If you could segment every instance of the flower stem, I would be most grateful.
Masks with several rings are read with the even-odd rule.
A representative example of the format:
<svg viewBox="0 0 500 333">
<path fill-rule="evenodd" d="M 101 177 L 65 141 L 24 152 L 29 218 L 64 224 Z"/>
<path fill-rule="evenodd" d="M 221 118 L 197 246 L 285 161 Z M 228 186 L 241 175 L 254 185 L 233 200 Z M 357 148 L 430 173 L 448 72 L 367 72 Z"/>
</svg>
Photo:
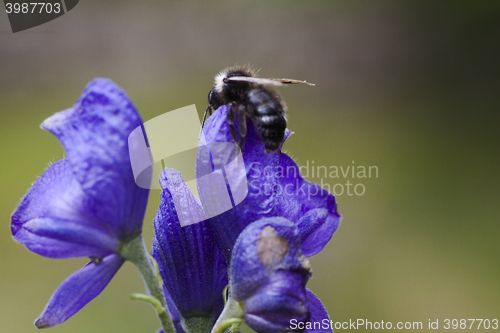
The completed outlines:
<svg viewBox="0 0 500 333">
<path fill-rule="evenodd" d="M 154 264 L 152 263 L 143 238 L 141 234 L 127 242 L 128 243 L 122 244 L 119 253 L 123 258 L 131 261 L 136 266 L 143 278 L 147 286 L 152 297 L 159 301 L 160 307 L 155 306 L 158 316 L 163 328 L 164 333 L 176 333 L 172 320 L 169 314 L 162 289 L 158 281 L 154 268 Z"/>
<path fill-rule="evenodd" d="M 221 314 L 217 320 L 212 330 L 212 333 L 233 332 L 238 332 L 238 329 L 243 320 L 242 318 L 244 313 L 242 308 L 240 304 L 235 300 L 233 298 L 229 297 Z"/>
<path fill-rule="evenodd" d="M 160 302 L 154 297 L 148 295 L 137 293 L 133 293 L 135 294 L 131 294 L 130 298 L 133 300 L 141 300 L 151 304 L 157 311 L 159 313 L 163 311 L 163 308 Z"/>
</svg>

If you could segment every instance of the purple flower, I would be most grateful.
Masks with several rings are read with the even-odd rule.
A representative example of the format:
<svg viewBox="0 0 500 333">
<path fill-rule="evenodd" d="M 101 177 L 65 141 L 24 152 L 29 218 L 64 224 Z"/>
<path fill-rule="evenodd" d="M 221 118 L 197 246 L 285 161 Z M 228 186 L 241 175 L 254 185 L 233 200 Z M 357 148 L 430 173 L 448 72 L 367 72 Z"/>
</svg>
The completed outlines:
<svg viewBox="0 0 500 333">
<path fill-rule="evenodd" d="M 317 296 L 308 289 L 306 289 L 307 295 L 307 300 L 309 309 L 311 316 L 309 322 L 305 322 L 305 332 L 310 333 L 333 333 L 332 321 L 330 319 L 326 309 Z"/>
<path fill-rule="evenodd" d="M 67 158 L 53 163 L 35 182 L 12 215 L 11 231 L 15 239 L 33 252 L 51 258 L 92 257 L 91 262 L 65 280 L 55 292 L 41 315 L 34 324 L 39 328 L 50 327 L 62 323 L 78 311 L 101 292 L 124 262 L 119 253 L 122 245 L 140 234 L 149 191 L 136 186 L 131 167 L 128 148 L 128 136 L 134 128 L 142 124 L 141 119 L 132 103 L 121 89 L 108 79 L 96 79 L 90 82 L 75 105 L 71 108 L 55 114 L 42 123 L 41 128 L 53 133 L 64 146 Z"/>
<path fill-rule="evenodd" d="M 233 208 L 210 219 L 210 223 L 227 261 L 231 258 L 231 251 L 239 235 L 249 224 L 262 218 L 280 216 L 292 221 L 298 226 L 302 252 L 308 257 L 320 252 L 331 238 L 339 224 L 340 216 L 337 212 L 337 205 L 334 197 L 318 185 L 308 182 L 301 177 L 299 169 L 293 160 L 285 154 L 278 152 L 266 154 L 264 145 L 252 122 L 248 119 L 247 124 L 248 131 L 242 151 L 246 172 L 246 181 L 248 185 L 248 194 L 244 200 Z M 204 127 L 204 137 L 211 149 L 215 142 L 232 142 L 229 126 L 227 122 L 227 106 L 222 106 L 209 118 Z M 198 153 L 197 164 L 197 175 L 206 174 L 205 170 L 199 171 L 207 165 L 207 155 L 213 160 L 218 153 L 211 150 L 210 155 Z M 203 188 L 203 184 L 198 183 L 198 189 L 201 194 L 210 193 L 210 189 Z M 288 129 L 285 135 L 285 140 L 291 133 Z M 201 195 L 202 202 L 208 199 Z"/>
<path fill-rule="evenodd" d="M 213 234 L 207 221 L 181 227 L 178 214 L 188 214 L 192 217 L 203 217 L 203 210 L 197 198 L 194 197 L 184 182 L 179 172 L 172 169 L 164 169 L 160 177 L 160 184 L 162 189 L 160 206 L 154 221 L 155 233 L 153 244 L 153 256 L 158 263 L 162 279 L 165 287 L 174 304 L 185 325 L 190 325 L 185 322 L 194 317 L 203 317 L 209 330 L 223 307 L 222 291 L 227 284 L 227 266 L 222 253 L 215 242 Z M 177 197 L 174 205 L 173 194 Z"/>
<path fill-rule="evenodd" d="M 237 240 L 232 253 L 230 287 L 232 300 L 238 303 L 244 319 L 248 326 L 260 333 L 288 332 L 292 331 L 303 332 L 309 322 L 316 321 L 329 320 L 326 311 L 321 303 L 305 286 L 311 274 L 309 262 L 302 253 L 298 228 L 293 222 L 281 217 L 262 219 L 249 225 L 240 235 Z M 332 332 L 326 328 L 325 330 L 305 330 L 307 332 Z"/>
</svg>

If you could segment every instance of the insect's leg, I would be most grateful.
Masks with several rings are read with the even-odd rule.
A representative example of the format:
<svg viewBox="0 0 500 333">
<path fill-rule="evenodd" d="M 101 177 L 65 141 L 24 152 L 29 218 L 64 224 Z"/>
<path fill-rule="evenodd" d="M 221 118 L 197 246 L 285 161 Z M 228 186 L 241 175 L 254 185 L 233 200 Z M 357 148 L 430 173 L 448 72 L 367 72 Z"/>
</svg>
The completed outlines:
<svg viewBox="0 0 500 333">
<path fill-rule="evenodd" d="M 207 118 L 207 114 L 208 112 L 210 117 L 212 114 L 212 108 L 210 104 L 209 104 L 206 109 L 204 113 L 203 119 L 202 122 L 202 129 L 204 126 L 204 124 Z"/>
<path fill-rule="evenodd" d="M 227 118 L 227 122 L 229 126 L 230 130 L 231 137 L 234 143 L 235 141 L 235 144 L 238 140 L 235 125 L 234 126 L 235 118 L 236 106 L 232 103 L 231 102 L 228 106 Z"/>
<path fill-rule="evenodd" d="M 240 139 L 238 142 L 238 146 L 240 147 L 240 151 L 242 149 L 245 141 L 246 133 L 247 135 L 246 115 L 246 109 L 244 105 L 239 105 L 238 108 L 239 129 L 240 135 Z"/>
<path fill-rule="evenodd" d="M 235 119 L 234 110 L 235 106 L 234 103 L 229 103 L 228 106 L 227 117 L 227 121 L 229 125 L 235 124 L 234 123 Z"/>
</svg>

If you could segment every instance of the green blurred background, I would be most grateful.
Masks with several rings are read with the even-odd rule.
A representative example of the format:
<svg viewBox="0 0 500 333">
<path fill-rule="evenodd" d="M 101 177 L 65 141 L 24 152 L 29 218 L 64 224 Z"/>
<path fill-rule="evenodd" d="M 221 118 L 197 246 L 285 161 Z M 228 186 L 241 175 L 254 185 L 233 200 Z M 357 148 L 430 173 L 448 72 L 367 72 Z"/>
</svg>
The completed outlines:
<svg viewBox="0 0 500 333">
<path fill-rule="evenodd" d="M 323 178 L 323 184 L 362 183 L 367 191 L 361 196 L 344 194 L 337 197 L 342 224 L 324 251 L 311 259 L 314 274 L 308 285 L 322 299 L 334 321 L 365 319 L 372 321 L 421 321 L 426 329 L 428 321 L 458 318 L 500 318 L 499 172 L 500 124 L 500 2 L 368 1 L 216 1 L 209 4 L 201 1 L 81 1 L 71 12 L 47 24 L 12 35 L 6 14 L 0 13 L 0 139 L 1 145 L 0 186 L 0 332 L 35 332 L 33 322 L 62 280 L 86 263 L 86 259 L 54 260 L 39 257 L 13 241 L 10 232 L 10 215 L 23 195 L 50 162 L 64 157 L 63 149 L 52 135 L 37 128 L 52 113 L 72 106 L 89 80 L 97 76 L 108 77 L 123 87 L 146 120 L 180 107 L 195 103 L 201 118 L 214 75 L 226 66 L 249 63 L 260 69 L 260 76 L 305 79 L 318 85 L 286 87 L 280 90 L 289 107 L 289 128 L 296 133 L 286 143 L 285 150 L 301 165 L 352 166 L 378 166 L 378 178 Z M 147 304 L 129 300 L 129 293 L 145 291 L 135 267 L 127 263 L 101 295 L 63 325 L 49 329 L 53 332 L 155 332 L 159 325 L 152 309 Z M 152 191 L 143 230 L 150 246 L 153 234 L 152 221 L 157 208 L 159 192 Z"/>
</svg>

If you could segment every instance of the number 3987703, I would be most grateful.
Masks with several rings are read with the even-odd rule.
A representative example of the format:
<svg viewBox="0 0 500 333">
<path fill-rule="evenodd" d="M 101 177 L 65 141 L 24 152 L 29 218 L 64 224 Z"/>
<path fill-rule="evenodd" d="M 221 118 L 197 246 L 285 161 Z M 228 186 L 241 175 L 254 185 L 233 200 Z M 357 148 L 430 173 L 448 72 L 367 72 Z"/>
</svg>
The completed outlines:
<svg viewBox="0 0 500 333">
<path fill-rule="evenodd" d="M 61 12 L 61 4 L 59 3 L 28 3 L 5 3 L 7 14 L 15 13 L 15 14 L 19 13 L 28 14 L 26 13 L 36 14 L 36 13 L 40 14 L 45 13 L 49 14 L 53 13 L 57 14 Z"/>
</svg>

